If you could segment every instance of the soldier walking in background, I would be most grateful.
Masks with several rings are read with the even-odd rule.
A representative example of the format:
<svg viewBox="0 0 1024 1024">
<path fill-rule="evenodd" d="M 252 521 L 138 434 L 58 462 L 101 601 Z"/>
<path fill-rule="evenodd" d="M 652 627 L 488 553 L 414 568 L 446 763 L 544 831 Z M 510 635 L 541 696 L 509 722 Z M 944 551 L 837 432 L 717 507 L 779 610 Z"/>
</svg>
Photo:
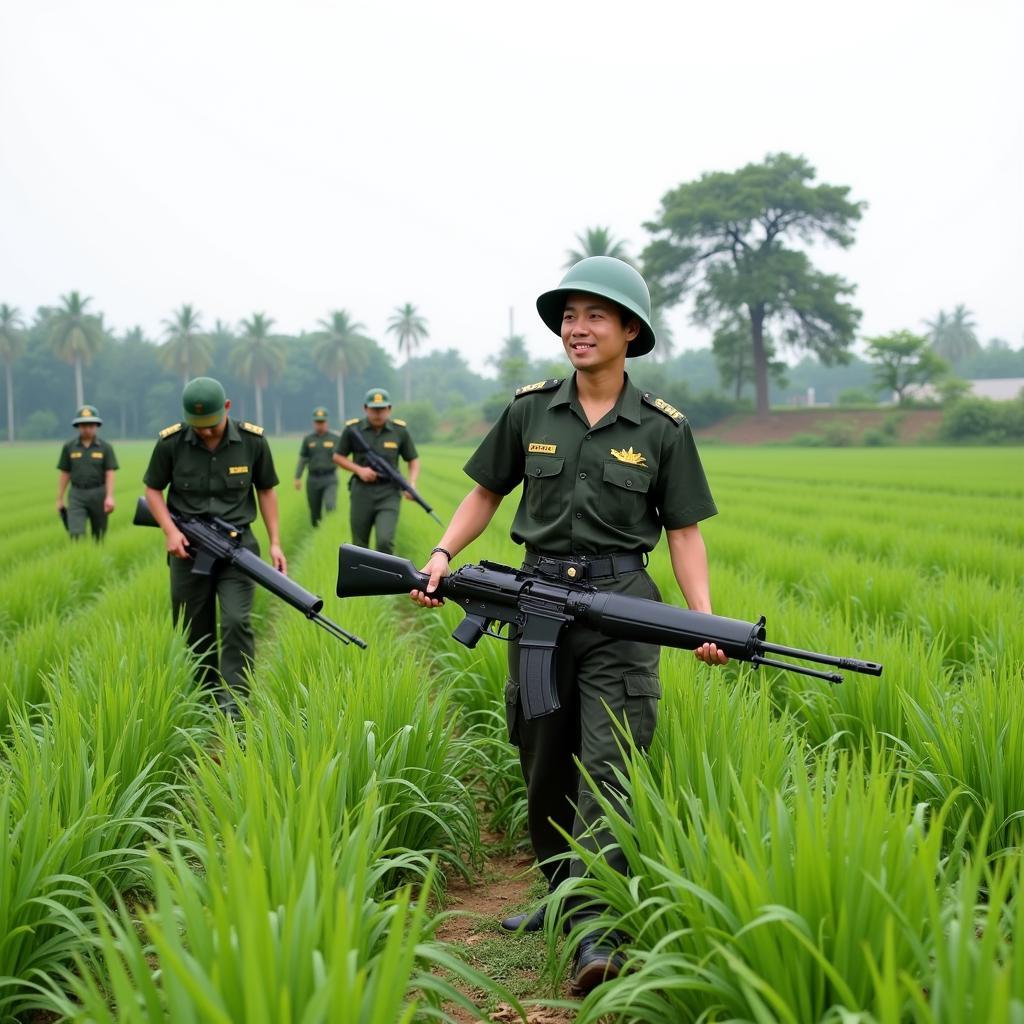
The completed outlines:
<svg viewBox="0 0 1024 1024">
<path fill-rule="evenodd" d="M 86 405 L 80 408 L 71 424 L 78 429 L 78 438 L 65 442 L 58 461 L 59 478 L 56 504 L 57 512 L 65 522 L 71 540 L 76 540 L 83 536 L 89 522 L 94 540 L 100 541 L 107 530 L 108 516 L 115 509 L 114 486 L 114 474 L 119 467 L 112 445 L 98 437 L 98 429 L 103 423 L 95 407 Z M 71 489 L 67 507 L 64 500 L 69 483 Z"/>
<path fill-rule="evenodd" d="M 337 469 L 333 457 L 339 435 L 328 430 L 328 413 L 325 407 L 316 407 L 313 412 L 313 431 L 305 436 L 301 442 L 295 477 L 295 490 L 301 489 L 303 471 L 309 469 L 306 489 L 312 525 L 318 527 L 324 508 L 328 513 L 336 509 L 337 487 Z"/>
<path fill-rule="evenodd" d="M 217 564 L 209 575 L 193 573 L 187 538 L 176 528 L 167 509 L 186 517 L 216 516 L 239 528 L 241 545 L 259 555 L 259 545 L 251 529 L 258 504 L 269 538 L 271 564 L 282 573 L 288 569 L 280 544 L 277 496 L 273 489 L 278 483 L 270 447 L 260 426 L 227 418 L 230 404 L 219 381 L 202 376 L 189 382 L 182 393 L 184 420 L 161 431 L 144 477 L 148 507 L 164 532 L 169 555 L 172 613 L 175 624 L 184 615 L 189 643 L 202 657 L 202 680 L 209 689 L 216 689 L 218 705 L 230 714 L 238 713 L 233 691 L 244 695 L 248 689 L 246 671 L 254 661 L 255 644 L 251 615 L 255 583 L 230 564 Z M 220 609 L 220 658 L 217 652 L 217 605 Z"/>
<path fill-rule="evenodd" d="M 411 500 L 408 494 L 399 490 L 389 481 L 380 479 L 375 471 L 368 467 L 360 446 L 353 438 L 353 433 L 358 432 L 370 448 L 397 468 L 401 456 L 408 464 L 408 480 L 414 489 L 420 472 L 420 460 L 405 421 L 392 418 L 392 403 L 387 391 L 379 388 L 368 391 L 364 400 L 365 417 L 348 420 L 335 449 L 334 462 L 352 474 L 350 481 L 350 519 L 352 543 L 362 547 L 369 547 L 371 530 L 375 531 L 376 549 L 386 553 L 392 553 L 402 495 Z"/>
</svg>

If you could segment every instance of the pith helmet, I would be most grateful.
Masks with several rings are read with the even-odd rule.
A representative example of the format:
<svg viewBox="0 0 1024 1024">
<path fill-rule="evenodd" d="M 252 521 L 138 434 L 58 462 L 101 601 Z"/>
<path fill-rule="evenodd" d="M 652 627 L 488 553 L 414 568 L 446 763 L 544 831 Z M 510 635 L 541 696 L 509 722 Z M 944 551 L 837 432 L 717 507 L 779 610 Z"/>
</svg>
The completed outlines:
<svg viewBox="0 0 1024 1024">
<path fill-rule="evenodd" d="M 381 388 L 368 390 L 364 399 L 364 406 L 368 408 L 384 408 L 391 407 L 392 403 L 388 391 Z"/>
<path fill-rule="evenodd" d="M 182 402 L 185 421 L 194 427 L 202 428 L 215 426 L 223 420 L 226 400 L 225 392 L 219 381 L 208 377 L 199 377 L 187 382 L 182 394 Z"/>
<path fill-rule="evenodd" d="M 537 308 L 543 322 L 555 333 L 560 335 L 566 297 L 569 293 L 578 292 L 596 295 L 613 301 L 638 318 L 641 326 L 640 332 L 627 348 L 627 357 L 641 356 L 651 351 L 655 344 L 655 335 L 651 323 L 651 301 L 647 284 L 637 270 L 623 260 L 605 256 L 592 256 L 579 261 L 566 272 L 558 288 L 544 293 L 537 300 Z"/>
<path fill-rule="evenodd" d="M 84 405 L 77 412 L 72 421 L 72 426 L 77 426 L 85 424 L 94 424 L 99 426 L 103 423 L 96 406 Z"/>
<path fill-rule="evenodd" d="M 313 420 L 317 422 L 323 422 L 328 420 L 328 411 L 325 407 L 317 406 L 313 411 Z"/>
</svg>

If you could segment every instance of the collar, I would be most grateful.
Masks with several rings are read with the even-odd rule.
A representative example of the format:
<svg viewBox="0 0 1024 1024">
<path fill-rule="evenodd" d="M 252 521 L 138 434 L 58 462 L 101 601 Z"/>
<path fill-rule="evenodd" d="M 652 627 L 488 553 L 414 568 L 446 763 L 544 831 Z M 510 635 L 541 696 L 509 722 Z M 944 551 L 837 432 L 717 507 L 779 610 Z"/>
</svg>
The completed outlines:
<svg viewBox="0 0 1024 1024">
<path fill-rule="evenodd" d="M 189 425 L 186 431 L 185 440 L 192 444 L 203 448 L 209 451 L 214 451 L 218 450 L 226 443 L 241 443 L 241 437 L 239 429 L 234 420 L 229 417 L 227 421 L 227 427 L 224 435 L 216 448 L 212 450 L 208 448 L 200 437 L 196 433 L 193 427 Z"/>
<path fill-rule="evenodd" d="M 364 417 L 360 426 L 360 430 L 368 431 L 376 433 L 376 429 L 369 422 L 368 418 Z M 389 418 L 380 429 L 382 432 L 387 430 L 394 431 L 392 420 Z"/>
<path fill-rule="evenodd" d="M 628 373 L 624 373 L 624 382 L 622 390 L 612 410 L 613 417 L 626 419 L 638 426 L 642 420 L 642 410 L 640 393 L 629 379 Z M 566 378 L 555 392 L 548 404 L 549 410 L 562 405 L 570 406 L 578 402 L 578 391 L 576 383 L 576 372 Z"/>
</svg>

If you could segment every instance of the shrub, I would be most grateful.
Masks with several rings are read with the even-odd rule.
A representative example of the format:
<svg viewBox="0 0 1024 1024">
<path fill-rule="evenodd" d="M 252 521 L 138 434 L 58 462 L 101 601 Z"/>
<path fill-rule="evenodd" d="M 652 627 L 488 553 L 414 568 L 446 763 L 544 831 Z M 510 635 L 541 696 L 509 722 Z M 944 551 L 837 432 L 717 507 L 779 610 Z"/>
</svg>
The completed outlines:
<svg viewBox="0 0 1024 1024">
<path fill-rule="evenodd" d="M 822 436 L 824 446 L 833 447 L 848 447 L 856 443 L 855 429 L 852 424 L 842 421 L 835 421 L 825 425 Z"/>
<path fill-rule="evenodd" d="M 863 388 L 852 387 L 841 390 L 838 395 L 837 401 L 839 406 L 850 406 L 867 405 L 872 406 L 877 404 L 877 396 L 868 390 Z"/>
<path fill-rule="evenodd" d="M 433 440 L 440 418 L 438 411 L 432 402 L 421 400 L 402 404 L 401 409 L 402 418 L 407 422 L 414 437 L 418 442 L 427 443 Z"/>
<path fill-rule="evenodd" d="M 940 435 L 947 440 L 982 443 L 997 443 L 1008 440 L 1018 441 L 1024 439 L 1024 402 L 1020 399 L 1010 402 L 1003 402 L 982 398 L 964 398 L 948 407 L 943 417 Z"/>
<path fill-rule="evenodd" d="M 59 423 L 57 415 L 50 409 L 37 410 L 30 414 L 24 422 L 20 431 L 21 439 L 26 440 L 52 439 L 59 436 Z"/>
</svg>

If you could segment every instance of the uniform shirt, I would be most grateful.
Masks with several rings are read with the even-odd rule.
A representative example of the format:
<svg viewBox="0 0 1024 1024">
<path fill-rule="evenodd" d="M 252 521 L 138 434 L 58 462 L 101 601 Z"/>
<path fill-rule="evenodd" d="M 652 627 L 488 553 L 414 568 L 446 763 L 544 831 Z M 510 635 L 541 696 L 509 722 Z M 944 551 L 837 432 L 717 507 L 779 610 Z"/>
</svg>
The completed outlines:
<svg viewBox="0 0 1024 1024">
<path fill-rule="evenodd" d="M 689 425 L 682 414 L 648 392 L 642 393 L 627 379 L 614 408 L 592 428 L 579 402 L 574 374 L 563 381 L 546 381 L 520 390 L 464 467 L 469 477 L 487 489 L 505 496 L 523 481 L 523 493 L 511 530 L 512 539 L 534 550 L 557 555 L 650 551 L 657 544 L 662 527 L 676 530 L 717 514 Z"/>
<path fill-rule="evenodd" d="M 257 517 L 254 490 L 267 490 L 279 484 L 270 448 L 261 428 L 229 419 L 223 438 L 215 451 L 210 451 L 191 427 L 178 424 L 161 432 L 143 479 L 147 486 L 159 490 L 170 487 L 165 500 L 172 510 L 185 516 L 212 515 L 223 518 L 238 526 L 247 526 Z"/>
<path fill-rule="evenodd" d="M 61 471 L 69 473 L 72 486 L 79 488 L 97 488 L 105 485 L 105 473 L 119 468 L 112 446 L 97 436 L 89 447 L 84 446 L 79 438 L 75 438 L 66 442 L 62 448 L 57 467 Z"/>
<path fill-rule="evenodd" d="M 339 435 L 330 431 L 321 435 L 313 432 L 306 435 L 301 442 L 299 452 L 299 459 L 295 474 L 296 479 L 300 479 L 304 471 L 308 466 L 310 473 L 322 473 L 326 471 L 335 471 L 337 467 L 333 460 L 334 449 L 339 439 Z"/>
<path fill-rule="evenodd" d="M 335 449 L 336 453 L 351 458 L 357 465 L 366 466 L 366 455 L 356 447 L 357 443 L 352 440 L 352 430 L 358 430 L 369 447 L 397 469 L 400 456 L 408 462 L 419 457 L 404 420 L 389 419 L 380 431 L 376 431 L 369 425 L 369 421 L 365 417 L 348 420 Z"/>
</svg>

